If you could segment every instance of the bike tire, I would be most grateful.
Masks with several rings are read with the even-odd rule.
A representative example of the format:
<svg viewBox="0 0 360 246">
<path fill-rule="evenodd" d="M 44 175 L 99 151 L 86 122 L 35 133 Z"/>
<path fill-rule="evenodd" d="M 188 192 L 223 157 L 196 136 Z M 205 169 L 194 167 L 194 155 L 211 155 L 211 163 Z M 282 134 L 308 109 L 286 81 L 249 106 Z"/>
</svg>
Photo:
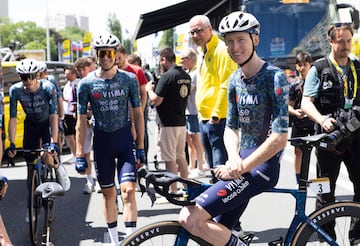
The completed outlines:
<svg viewBox="0 0 360 246">
<path fill-rule="evenodd" d="M 168 246 L 175 245 L 175 242 L 176 239 L 182 227 L 177 221 L 164 221 L 162 222 L 157 222 L 141 228 L 133 233 L 128 237 L 124 239 L 124 241 L 120 244 L 123 246 L 133 246 L 142 245 L 140 246 L 153 245 L 160 246 L 164 245 Z M 190 238 L 188 243 L 180 244 L 176 244 L 177 245 L 187 246 L 187 245 L 191 246 L 196 245 L 206 246 L 211 245 L 202 239 L 190 234 Z"/>
<path fill-rule="evenodd" d="M 29 220 L 30 234 L 31 240 L 33 245 L 37 245 L 39 238 L 39 222 L 40 214 L 42 203 L 42 199 L 40 195 L 36 195 L 35 193 L 36 187 L 40 185 L 41 181 L 40 183 L 38 172 L 35 168 L 32 172 L 31 183 L 29 200 Z"/>
<path fill-rule="evenodd" d="M 336 221 L 335 228 L 336 237 L 336 241 L 338 244 L 343 246 L 350 245 L 349 238 L 348 234 L 352 218 L 358 219 L 360 222 L 360 203 L 348 202 L 339 202 L 330 204 L 315 211 L 308 217 L 315 222 L 321 227 L 334 220 Z M 294 236 L 291 244 L 292 246 L 317 245 L 319 244 L 319 240 L 318 235 L 311 226 L 303 222 L 298 228 Z"/>
<path fill-rule="evenodd" d="M 44 204 L 44 222 L 42 230 L 41 241 L 41 245 L 47 245 L 45 246 L 52 245 L 50 241 L 50 230 L 48 230 L 51 222 L 50 217 L 51 217 L 48 202 L 50 201 L 45 201 Z"/>
</svg>

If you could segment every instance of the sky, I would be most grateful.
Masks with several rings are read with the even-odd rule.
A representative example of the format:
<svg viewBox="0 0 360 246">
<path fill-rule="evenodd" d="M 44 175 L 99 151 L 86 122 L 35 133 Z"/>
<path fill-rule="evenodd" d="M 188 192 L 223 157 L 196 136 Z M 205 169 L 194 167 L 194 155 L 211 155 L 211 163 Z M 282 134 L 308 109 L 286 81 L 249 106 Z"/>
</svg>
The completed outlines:
<svg viewBox="0 0 360 246">
<path fill-rule="evenodd" d="M 110 13 L 114 13 L 122 26 L 123 30 L 127 29 L 132 36 L 135 31 L 140 15 L 149 12 L 184 1 L 185 0 L 132 0 L 128 1 L 122 0 L 36 0 L 32 1 L 26 0 L 8 0 L 9 10 L 9 17 L 13 22 L 24 21 L 34 21 L 40 26 L 45 27 L 45 23 L 47 12 L 49 16 L 58 14 L 75 15 L 76 17 L 85 16 L 89 16 L 89 27 L 94 36 L 107 30 L 107 20 Z M 151 36 L 140 39 L 138 43 L 139 51 L 144 53 L 144 56 L 151 57 L 152 43 L 155 42 L 153 36 Z"/>
</svg>

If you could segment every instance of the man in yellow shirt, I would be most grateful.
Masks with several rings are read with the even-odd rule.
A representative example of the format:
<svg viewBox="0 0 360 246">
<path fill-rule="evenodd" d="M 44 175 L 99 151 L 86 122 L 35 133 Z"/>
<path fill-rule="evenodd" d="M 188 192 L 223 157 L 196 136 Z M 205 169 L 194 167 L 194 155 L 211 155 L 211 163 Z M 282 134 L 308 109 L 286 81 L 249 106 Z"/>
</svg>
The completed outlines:
<svg viewBox="0 0 360 246">
<path fill-rule="evenodd" d="M 189 24 L 190 34 L 194 42 L 199 48 L 198 70 L 197 79 L 196 106 L 198 110 L 200 121 L 200 132 L 206 155 L 210 168 L 214 168 L 225 163 L 227 159 L 227 155 L 223 139 L 223 135 L 225 127 L 226 115 L 228 106 L 227 93 L 228 79 L 231 74 L 237 69 L 237 65 L 228 54 L 226 47 L 223 41 L 213 34 L 211 24 L 209 18 L 204 15 L 196 15 L 190 19 Z"/>
</svg>

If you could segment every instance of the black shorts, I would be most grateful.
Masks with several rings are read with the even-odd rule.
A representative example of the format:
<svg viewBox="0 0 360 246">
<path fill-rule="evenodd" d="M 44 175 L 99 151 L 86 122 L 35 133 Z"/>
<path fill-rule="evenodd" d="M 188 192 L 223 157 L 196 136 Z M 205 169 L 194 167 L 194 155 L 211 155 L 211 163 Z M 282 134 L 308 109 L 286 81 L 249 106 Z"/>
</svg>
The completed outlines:
<svg viewBox="0 0 360 246">
<path fill-rule="evenodd" d="M 65 115 L 64 120 L 64 135 L 67 136 L 71 135 L 75 135 L 76 120 L 77 119 L 72 116 L 74 115 Z"/>
</svg>

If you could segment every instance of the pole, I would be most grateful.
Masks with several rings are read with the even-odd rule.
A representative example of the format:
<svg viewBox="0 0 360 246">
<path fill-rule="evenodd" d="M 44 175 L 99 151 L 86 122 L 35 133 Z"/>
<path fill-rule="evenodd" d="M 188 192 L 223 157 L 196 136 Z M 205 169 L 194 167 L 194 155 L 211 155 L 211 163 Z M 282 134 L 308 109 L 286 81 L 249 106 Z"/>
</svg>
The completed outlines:
<svg viewBox="0 0 360 246">
<path fill-rule="evenodd" d="M 50 43 L 50 38 L 49 23 L 48 6 L 48 0 L 46 0 L 46 35 L 47 51 L 47 61 L 51 61 L 51 55 L 50 48 L 51 50 Z"/>
</svg>

